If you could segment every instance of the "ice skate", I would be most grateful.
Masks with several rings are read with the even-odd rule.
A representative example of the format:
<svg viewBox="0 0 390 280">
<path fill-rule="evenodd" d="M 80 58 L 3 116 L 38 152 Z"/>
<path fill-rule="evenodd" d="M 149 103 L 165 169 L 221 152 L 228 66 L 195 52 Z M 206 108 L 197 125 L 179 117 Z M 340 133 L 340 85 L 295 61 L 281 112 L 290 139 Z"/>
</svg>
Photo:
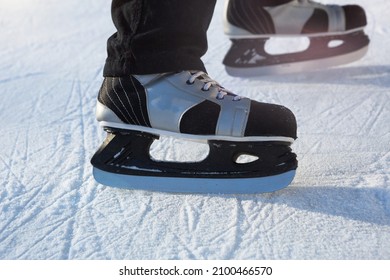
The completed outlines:
<svg viewBox="0 0 390 280">
<path fill-rule="evenodd" d="M 365 11 L 360 6 L 354 5 L 339 6 L 335 5 L 324 5 L 308 0 L 281 1 L 273 5 L 271 0 L 267 7 L 264 1 L 248 0 L 226 0 L 224 24 L 225 33 L 230 37 L 232 44 L 230 49 L 224 59 L 226 70 L 230 75 L 245 77 L 315 70 L 331 67 L 352 62 L 362 58 L 368 50 L 369 40 L 363 29 L 367 25 Z M 310 44 L 305 50 L 289 53 L 273 54 L 266 50 L 266 43 L 270 38 L 283 37 L 287 38 L 301 36 L 308 37 Z"/>
<path fill-rule="evenodd" d="M 94 167 L 93 173 L 96 180 L 105 185 L 124 188 L 183 193 L 256 193 L 276 191 L 289 185 L 294 177 L 297 166 L 296 157 L 290 147 L 296 137 L 296 123 L 293 112 L 282 106 L 258 102 L 234 94 L 221 86 L 204 72 L 183 71 L 178 73 L 169 73 L 149 75 L 136 75 L 124 77 L 109 77 L 105 79 L 99 93 L 96 112 L 99 123 L 107 132 L 107 137 L 90 162 Z M 204 160 L 197 162 L 168 162 L 155 160 L 150 155 L 150 145 L 162 135 L 208 143 L 209 147 L 209 154 Z M 256 160 L 246 163 L 236 162 L 240 155 L 252 155 Z"/>
</svg>

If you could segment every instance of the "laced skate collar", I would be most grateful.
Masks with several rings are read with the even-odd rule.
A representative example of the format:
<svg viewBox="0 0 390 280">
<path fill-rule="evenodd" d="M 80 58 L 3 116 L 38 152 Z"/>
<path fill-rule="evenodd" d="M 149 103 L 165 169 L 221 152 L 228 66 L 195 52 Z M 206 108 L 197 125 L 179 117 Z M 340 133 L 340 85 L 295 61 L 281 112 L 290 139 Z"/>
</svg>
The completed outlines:
<svg viewBox="0 0 390 280">
<path fill-rule="evenodd" d="M 203 91 L 207 91 L 212 87 L 217 87 L 218 91 L 217 97 L 216 98 L 220 100 L 224 99 L 225 96 L 230 95 L 228 96 L 233 96 L 233 101 L 237 101 L 241 100 L 242 97 L 237 95 L 221 86 L 218 82 L 210 78 L 206 73 L 201 71 L 194 72 L 190 72 L 191 76 L 187 81 L 188 84 L 193 84 L 195 81 L 197 79 L 203 82 L 204 82 L 204 86 L 202 88 Z"/>
</svg>

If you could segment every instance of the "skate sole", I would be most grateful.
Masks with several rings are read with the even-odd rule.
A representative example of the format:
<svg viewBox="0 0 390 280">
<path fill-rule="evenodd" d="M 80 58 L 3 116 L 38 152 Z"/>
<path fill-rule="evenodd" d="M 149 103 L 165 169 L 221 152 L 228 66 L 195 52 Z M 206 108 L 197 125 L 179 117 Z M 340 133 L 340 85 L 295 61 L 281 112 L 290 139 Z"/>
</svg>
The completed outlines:
<svg viewBox="0 0 390 280">
<path fill-rule="evenodd" d="M 281 136 L 259 136 L 241 137 L 237 137 L 218 135 L 199 135 L 180 133 L 163 130 L 147 127 L 135 125 L 114 122 L 100 121 L 99 124 L 101 127 L 110 129 L 111 128 L 121 129 L 131 131 L 140 131 L 156 135 L 170 137 L 187 140 L 195 142 L 206 143 L 210 140 L 226 141 L 235 142 L 283 142 L 292 144 L 294 142 L 294 138 Z"/>
<path fill-rule="evenodd" d="M 213 179 L 209 178 L 191 178 L 165 177 L 143 176 L 134 176 L 107 172 L 94 167 L 93 170 L 93 176 L 98 183 L 108 186 L 125 189 L 175 193 L 212 194 L 251 194 L 273 192 L 286 188 L 291 183 L 295 176 L 296 171 L 292 170 L 278 175 L 256 178 L 217 178 Z"/>
<path fill-rule="evenodd" d="M 345 31 L 329 32 L 313 33 L 291 34 L 254 34 L 247 31 L 243 29 L 237 27 L 233 27 L 235 31 L 230 33 L 225 31 L 225 35 L 230 39 L 266 39 L 276 37 L 281 38 L 298 37 L 304 37 L 313 38 L 333 36 L 346 35 L 360 31 L 364 30 L 366 26 L 362 26 L 364 27 L 360 27 L 353 29 L 352 29 Z M 239 33 L 239 35 L 235 34 Z"/>
<path fill-rule="evenodd" d="M 241 68 L 237 67 L 225 66 L 226 71 L 229 75 L 237 77 L 251 77 L 268 75 L 285 74 L 299 72 L 304 72 L 317 70 L 329 68 L 341 65 L 350 63 L 360 59 L 365 56 L 368 50 L 368 45 L 358 50 L 350 53 L 337 56 L 320 59 L 312 60 L 279 64 L 272 65 L 268 66 L 263 66 L 247 68 Z"/>
</svg>

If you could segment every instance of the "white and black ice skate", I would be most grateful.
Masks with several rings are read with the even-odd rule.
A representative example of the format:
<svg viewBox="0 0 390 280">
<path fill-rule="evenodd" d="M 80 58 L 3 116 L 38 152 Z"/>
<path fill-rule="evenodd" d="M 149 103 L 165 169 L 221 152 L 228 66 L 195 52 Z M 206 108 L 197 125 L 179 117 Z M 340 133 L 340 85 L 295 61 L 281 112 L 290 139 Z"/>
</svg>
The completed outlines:
<svg viewBox="0 0 390 280">
<path fill-rule="evenodd" d="M 268 6 L 258 5 L 263 1 L 251 0 L 226 0 L 224 24 L 225 33 L 231 38 L 232 45 L 224 59 L 226 70 L 230 75 L 245 77 L 296 72 L 327 68 L 356 61 L 365 55 L 368 49 L 369 41 L 363 30 L 367 23 L 364 9 L 356 5 L 341 6 L 337 5 L 324 5 L 308 0 L 280 1 L 272 7 L 272 0 Z M 287 37 L 308 37 L 309 43 L 307 49 L 291 52 L 274 54 L 266 50 L 266 44 L 270 38 Z"/>
<path fill-rule="evenodd" d="M 125 77 L 106 77 L 98 96 L 96 117 L 108 134 L 103 144 L 90 161 L 94 167 L 93 173 L 96 180 L 105 185 L 126 188 L 172 192 L 197 193 L 257 193 L 274 191 L 288 186 L 294 177 L 297 166 L 296 156 L 291 150 L 290 146 L 296 137 L 296 121 L 292 112 L 283 106 L 262 103 L 238 96 L 221 87 L 205 73 L 184 71 L 177 73 L 170 73 L 150 75 L 136 75 Z M 208 143 L 209 147 L 209 154 L 204 160 L 197 162 L 176 162 L 155 160 L 150 155 L 150 145 L 162 135 Z M 240 155 L 251 155 L 257 160 L 247 163 L 236 162 Z"/>
</svg>

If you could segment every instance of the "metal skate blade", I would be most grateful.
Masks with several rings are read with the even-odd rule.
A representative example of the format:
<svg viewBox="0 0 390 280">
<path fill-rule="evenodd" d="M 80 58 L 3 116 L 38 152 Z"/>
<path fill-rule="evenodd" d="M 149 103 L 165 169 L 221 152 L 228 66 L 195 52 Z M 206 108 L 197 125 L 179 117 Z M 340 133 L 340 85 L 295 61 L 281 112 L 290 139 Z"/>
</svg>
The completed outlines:
<svg viewBox="0 0 390 280">
<path fill-rule="evenodd" d="M 350 63 L 358 60 L 365 56 L 368 50 L 368 46 L 365 47 L 353 52 L 341 55 L 320 59 L 304 61 L 299 61 L 290 63 L 278 64 L 268 66 L 264 66 L 249 68 L 242 68 L 226 66 L 226 70 L 229 75 L 237 77 L 253 77 L 269 75 L 275 75 L 292 73 L 303 72 L 307 72 L 317 70 L 325 69 L 341 65 Z"/>
<path fill-rule="evenodd" d="M 93 170 L 93 175 L 96 181 L 104 185 L 119 188 L 150 191 L 176 193 L 219 194 L 250 194 L 272 192 L 285 188 L 291 183 L 297 171 L 293 170 L 277 175 L 265 177 L 249 178 L 231 178 L 227 179 L 193 178 L 167 177 L 137 176 L 126 175 L 106 172 L 94 167 Z"/>
</svg>

